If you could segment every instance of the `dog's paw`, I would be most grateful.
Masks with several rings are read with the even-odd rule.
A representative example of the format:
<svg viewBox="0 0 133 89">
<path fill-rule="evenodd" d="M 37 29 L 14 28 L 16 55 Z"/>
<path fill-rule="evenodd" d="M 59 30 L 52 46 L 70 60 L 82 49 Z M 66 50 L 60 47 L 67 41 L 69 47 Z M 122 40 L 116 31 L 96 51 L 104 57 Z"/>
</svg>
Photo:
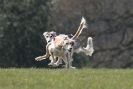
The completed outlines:
<svg viewBox="0 0 133 89">
<path fill-rule="evenodd" d="M 49 63 L 48 65 L 53 67 L 57 67 L 60 66 L 55 63 Z"/>
<path fill-rule="evenodd" d="M 47 65 L 52 66 L 55 64 L 51 62 Z"/>
<path fill-rule="evenodd" d="M 37 57 L 34 59 L 37 61 L 42 61 L 44 58 L 41 56 Z"/>
<path fill-rule="evenodd" d="M 60 66 L 59 65 L 58 63 L 55 63 L 51 66 L 56 67 Z"/>
<path fill-rule="evenodd" d="M 70 66 L 71 69 L 76 69 L 76 67 Z"/>
</svg>

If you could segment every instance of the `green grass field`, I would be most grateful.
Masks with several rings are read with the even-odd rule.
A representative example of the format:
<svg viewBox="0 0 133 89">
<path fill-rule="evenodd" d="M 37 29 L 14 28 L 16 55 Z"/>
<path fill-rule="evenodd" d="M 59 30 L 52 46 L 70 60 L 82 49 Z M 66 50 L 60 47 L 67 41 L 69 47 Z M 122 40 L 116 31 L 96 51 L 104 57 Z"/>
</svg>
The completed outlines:
<svg viewBox="0 0 133 89">
<path fill-rule="evenodd" d="M 129 69 L 90 69 L 77 69 L 73 70 L 61 69 L 36 69 L 32 68 L 34 69 L 0 69 L 0 89 L 133 89 L 133 70 Z"/>
</svg>

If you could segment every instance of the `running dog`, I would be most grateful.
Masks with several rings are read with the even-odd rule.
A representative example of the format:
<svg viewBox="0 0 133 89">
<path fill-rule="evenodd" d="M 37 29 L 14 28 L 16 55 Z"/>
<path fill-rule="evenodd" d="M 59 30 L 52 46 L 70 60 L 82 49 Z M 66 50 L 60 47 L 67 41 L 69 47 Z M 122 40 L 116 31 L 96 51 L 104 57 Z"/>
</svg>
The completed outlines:
<svg viewBox="0 0 133 89">
<path fill-rule="evenodd" d="M 55 57 L 58 57 L 58 59 L 56 63 L 52 64 L 53 65 L 59 66 L 57 65 L 59 65 L 59 61 L 63 59 L 64 63 L 65 61 L 66 68 L 75 68 L 73 67 L 72 66 L 72 62 L 73 58 L 72 60 L 73 50 L 74 44 L 74 40 L 70 39 L 66 37 L 67 38 L 63 39 L 59 36 L 56 36 L 53 42 L 53 39 L 51 43 L 48 43 L 47 48 L 46 50 L 50 53 L 48 55 L 52 57 L 53 60 L 55 60 Z"/>
<path fill-rule="evenodd" d="M 58 37 L 60 37 L 60 39 L 65 39 L 65 38 L 69 38 L 69 36 L 64 34 L 59 34 L 59 35 L 56 35 L 56 32 L 52 31 L 51 32 L 44 32 L 43 35 L 47 42 L 47 44 L 53 40 L 53 39 L 55 39 L 55 36 L 56 38 Z M 58 62 L 56 62 L 57 57 L 56 56 L 54 57 L 55 60 L 53 60 L 53 58 L 51 56 L 49 58 L 52 61 L 48 65 L 50 65 L 50 66 L 58 66 L 59 64 L 62 64 L 62 60 L 61 59 L 60 60 L 58 60 Z M 43 60 L 43 58 L 44 56 L 40 56 L 35 58 L 35 60 L 40 61 Z M 56 37 L 56 36 L 58 36 Z M 55 65 L 54 64 L 55 63 Z M 47 53 L 47 52 L 46 52 Z M 59 58 L 58 59 L 59 59 Z M 56 63 L 55 62 L 56 62 Z"/>
<path fill-rule="evenodd" d="M 61 40 L 63 39 L 59 36 L 56 36 L 53 40 L 53 41 L 47 44 L 46 48 L 47 50 L 46 51 L 46 55 L 45 56 L 37 57 L 36 60 L 40 61 L 38 60 L 43 60 L 39 58 L 41 58 L 45 59 L 49 57 L 51 54 L 52 58 L 53 59 L 59 55 L 56 55 L 56 53 L 58 53 L 57 51 L 55 52 L 56 51 L 52 52 L 52 55 L 51 52 L 52 48 L 51 50 L 49 49 L 53 47 L 54 50 L 59 50 L 60 53 L 58 54 L 62 54 L 63 56 L 64 52 L 64 51 L 61 50 L 63 49 L 59 49 L 60 45 L 60 42 L 63 42 Z M 67 36 L 67 41 L 74 40 L 76 40 L 79 36 L 84 28 L 86 28 L 86 21 L 83 17 L 80 24 L 80 25 L 75 35 L 71 38 L 68 38 Z M 72 59 L 73 51 L 72 52 L 68 51 L 70 52 L 66 54 L 70 54 L 66 57 L 70 57 L 66 59 L 71 59 Z M 65 45 L 61 46 L 64 47 L 65 47 Z M 68 61 L 72 62 L 70 60 Z M 55 39 L 56 37 L 56 41 Z M 56 43 L 56 47 L 55 45 Z M 66 64 L 68 64 L 67 62 Z M 57 62 L 58 64 L 58 61 Z"/>
</svg>

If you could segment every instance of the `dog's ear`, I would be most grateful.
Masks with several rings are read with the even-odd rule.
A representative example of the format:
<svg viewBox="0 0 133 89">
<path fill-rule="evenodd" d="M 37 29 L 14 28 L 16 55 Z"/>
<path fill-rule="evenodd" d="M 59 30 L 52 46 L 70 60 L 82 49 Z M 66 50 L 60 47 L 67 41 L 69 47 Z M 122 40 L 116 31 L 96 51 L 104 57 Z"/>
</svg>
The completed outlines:
<svg viewBox="0 0 133 89">
<path fill-rule="evenodd" d="M 67 40 L 68 38 L 69 37 L 64 37 L 64 40 Z"/>
<path fill-rule="evenodd" d="M 47 36 L 45 35 L 48 34 L 48 32 L 44 32 L 43 35 L 43 36 Z"/>
<path fill-rule="evenodd" d="M 68 37 L 71 38 L 74 36 L 71 34 L 69 34 Z"/>
<path fill-rule="evenodd" d="M 51 34 L 55 37 L 56 36 L 56 32 L 52 31 Z"/>
</svg>

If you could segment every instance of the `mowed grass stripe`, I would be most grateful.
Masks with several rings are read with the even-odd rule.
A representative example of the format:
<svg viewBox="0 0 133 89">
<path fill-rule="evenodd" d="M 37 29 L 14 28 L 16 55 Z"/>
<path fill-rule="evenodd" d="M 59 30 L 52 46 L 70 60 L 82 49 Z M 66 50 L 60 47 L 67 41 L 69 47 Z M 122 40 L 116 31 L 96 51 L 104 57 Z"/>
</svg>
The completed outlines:
<svg viewBox="0 0 133 89">
<path fill-rule="evenodd" d="M 133 89 L 133 70 L 129 69 L 90 69 L 78 69 L 74 70 L 60 69 L 37 69 L 33 68 L 29 69 L 17 69 L 14 68 L 10 69 L 0 69 L 0 89 Z"/>
</svg>

